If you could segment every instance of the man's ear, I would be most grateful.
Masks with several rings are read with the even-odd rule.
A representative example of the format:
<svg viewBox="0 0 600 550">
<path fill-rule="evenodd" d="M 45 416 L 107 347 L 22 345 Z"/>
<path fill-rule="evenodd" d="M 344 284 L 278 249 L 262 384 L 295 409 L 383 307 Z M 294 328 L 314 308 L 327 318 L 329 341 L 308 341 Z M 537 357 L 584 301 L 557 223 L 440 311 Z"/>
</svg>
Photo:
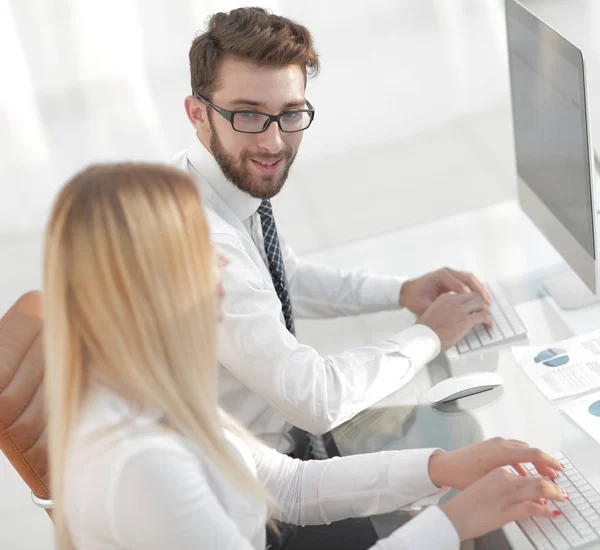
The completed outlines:
<svg viewBox="0 0 600 550">
<path fill-rule="evenodd" d="M 184 101 L 185 110 L 189 120 L 197 131 L 204 129 L 208 126 L 208 119 L 207 106 L 195 97 L 191 96 L 187 96 Z"/>
</svg>

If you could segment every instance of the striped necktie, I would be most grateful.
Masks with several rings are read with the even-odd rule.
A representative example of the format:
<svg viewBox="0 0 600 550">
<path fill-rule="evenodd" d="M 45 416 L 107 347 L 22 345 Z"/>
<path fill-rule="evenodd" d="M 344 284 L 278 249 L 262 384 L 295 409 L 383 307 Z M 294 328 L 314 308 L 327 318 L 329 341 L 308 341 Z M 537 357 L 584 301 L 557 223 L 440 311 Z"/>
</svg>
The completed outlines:
<svg viewBox="0 0 600 550">
<path fill-rule="evenodd" d="M 291 300 L 289 295 L 288 284 L 276 225 L 271 204 L 269 200 L 263 200 L 258 209 L 264 241 L 264 245 L 269 271 L 278 297 L 282 306 L 282 310 L 286 326 L 289 332 L 295 336 L 295 330 Z M 309 434 L 311 452 L 312 456 L 317 459 L 324 459 L 328 457 L 322 437 Z"/>
<path fill-rule="evenodd" d="M 263 200 L 258 209 L 260 218 L 268 267 L 276 292 L 282 306 L 282 310 L 286 326 L 290 333 L 295 335 L 295 330 L 291 300 L 289 294 L 288 285 L 276 224 L 274 218 L 271 204 L 269 200 Z"/>
</svg>

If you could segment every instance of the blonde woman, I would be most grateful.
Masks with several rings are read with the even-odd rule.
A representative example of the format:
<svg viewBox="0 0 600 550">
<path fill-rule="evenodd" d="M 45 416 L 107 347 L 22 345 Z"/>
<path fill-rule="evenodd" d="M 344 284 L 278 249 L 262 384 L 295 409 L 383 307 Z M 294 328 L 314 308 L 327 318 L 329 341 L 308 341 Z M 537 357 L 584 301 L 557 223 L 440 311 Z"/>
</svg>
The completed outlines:
<svg viewBox="0 0 600 550">
<path fill-rule="evenodd" d="M 548 456 L 519 442 L 494 440 L 449 453 L 431 449 L 390 452 L 321 461 L 299 462 L 260 445 L 220 413 L 217 401 L 217 364 L 215 356 L 215 330 L 221 297 L 215 260 L 198 191 L 190 177 L 169 167 L 139 164 L 94 165 L 74 177 L 62 190 L 54 206 L 47 231 L 44 268 L 46 381 L 54 519 L 61 548 L 150 550 L 167 549 L 264 549 L 268 503 L 274 518 L 296 524 L 319 524 L 353 516 L 368 516 L 422 503 L 435 503 L 449 486 L 466 490 L 440 507 L 432 506 L 373 548 L 384 549 L 458 548 L 460 540 L 477 536 L 516 518 L 532 515 L 549 516 L 555 513 L 542 499 L 565 499 L 558 486 L 544 480 L 515 476 L 498 467 L 533 460 L 541 474 L 551 476 L 562 466 Z"/>
</svg>

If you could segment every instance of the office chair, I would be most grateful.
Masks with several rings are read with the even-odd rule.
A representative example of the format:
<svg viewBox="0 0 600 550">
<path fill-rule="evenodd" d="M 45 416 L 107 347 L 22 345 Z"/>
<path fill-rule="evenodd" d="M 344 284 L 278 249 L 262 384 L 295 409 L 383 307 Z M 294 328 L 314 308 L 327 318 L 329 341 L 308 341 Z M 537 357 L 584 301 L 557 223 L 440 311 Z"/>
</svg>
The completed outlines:
<svg viewBox="0 0 600 550">
<path fill-rule="evenodd" d="M 42 342 L 42 294 L 38 291 L 31 291 L 20 297 L 0 320 L 0 449 L 5 455 L 31 490 L 33 503 L 51 513 L 52 504 L 49 493 L 46 421 L 43 400 L 43 384 L 44 368 Z"/>
</svg>

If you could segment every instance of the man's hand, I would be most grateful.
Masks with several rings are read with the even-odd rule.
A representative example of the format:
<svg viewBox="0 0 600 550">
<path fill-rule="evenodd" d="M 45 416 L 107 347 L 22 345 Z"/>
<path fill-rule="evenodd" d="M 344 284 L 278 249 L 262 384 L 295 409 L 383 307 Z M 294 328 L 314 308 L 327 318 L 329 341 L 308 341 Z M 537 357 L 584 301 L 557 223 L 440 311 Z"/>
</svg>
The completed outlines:
<svg viewBox="0 0 600 550">
<path fill-rule="evenodd" d="M 439 487 L 451 487 L 463 490 L 500 466 L 512 466 L 519 475 L 526 476 L 527 472 L 523 464 L 531 461 L 541 476 L 553 479 L 557 477 L 557 472 L 563 469 L 560 463 L 555 459 L 538 449 L 530 447 L 527 443 L 515 440 L 506 440 L 502 438 L 494 438 L 474 445 L 448 452 L 438 452 L 431 455 L 429 462 L 429 474 L 433 483 Z"/>
<path fill-rule="evenodd" d="M 441 343 L 441 350 L 444 351 L 458 342 L 476 325 L 482 323 L 491 328 L 492 320 L 488 307 L 481 295 L 474 293 L 466 294 L 444 294 L 438 298 L 434 302 L 418 320 L 417 323 L 427 326 L 437 334 Z"/>
<path fill-rule="evenodd" d="M 448 268 L 443 268 L 424 275 L 418 278 L 406 281 L 402 286 L 399 299 L 401 305 L 417 315 L 422 315 L 437 298 L 444 294 L 451 292 L 462 294 L 473 292 L 482 296 L 485 302 L 489 305 L 492 301 L 483 284 L 471 273 L 459 271 Z"/>
</svg>

